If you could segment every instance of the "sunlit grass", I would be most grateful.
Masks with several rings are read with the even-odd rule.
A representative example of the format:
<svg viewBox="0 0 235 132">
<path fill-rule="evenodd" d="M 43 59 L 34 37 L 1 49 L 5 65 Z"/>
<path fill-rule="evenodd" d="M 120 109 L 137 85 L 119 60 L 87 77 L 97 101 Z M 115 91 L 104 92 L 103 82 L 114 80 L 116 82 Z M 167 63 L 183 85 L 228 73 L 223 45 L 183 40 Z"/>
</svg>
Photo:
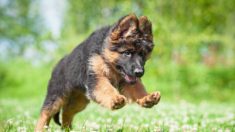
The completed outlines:
<svg viewBox="0 0 235 132">
<path fill-rule="evenodd" d="M 223 131 L 230 132 L 235 131 L 235 104 L 233 103 L 234 93 L 233 87 L 222 88 L 216 88 L 209 86 L 207 82 L 204 82 L 204 76 L 207 72 L 202 71 L 204 67 L 186 67 L 190 75 L 198 75 L 190 79 L 200 83 L 197 85 L 191 87 L 191 83 L 187 84 L 184 80 L 178 80 L 178 77 L 185 74 L 180 74 L 179 67 L 169 67 L 162 71 L 160 66 L 159 72 L 154 69 L 156 69 L 155 65 L 146 65 L 147 69 L 143 81 L 148 91 L 160 91 L 162 95 L 162 99 L 160 104 L 151 109 L 142 108 L 135 104 L 128 105 L 121 109 L 116 111 L 111 111 L 101 107 L 96 104 L 92 103 L 82 112 L 77 115 L 73 123 L 73 131 L 128 131 L 126 132 L 133 131 L 185 131 Z M 0 86 L 0 132 L 6 132 L 25 131 L 29 132 L 33 131 L 35 125 L 39 115 L 40 108 L 43 102 L 43 98 L 45 97 L 47 84 L 54 64 L 50 64 L 41 66 L 32 66 L 28 63 L 24 61 L 15 61 L 8 65 L 2 65 L 1 71 L 3 76 L 3 82 Z M 61 131 L 61 129 L 52 121 L 48 131 Z M 170 69 L 172 71 L 167 71 L 166 69 Z M 229 69 L 226 73 L 230 73 Z M 186 75 L 184 78 L 188 79 Z"/>
<path fill-rule="evenodd" d="M 188 103 L 184 101 L 172 103 L 161 101 L 158 105 L 151 109 L 142 108 L 134 104 L 128 105 L 121 109 L 116 111 L 111 111 L 101 107 L 96 104 L 92 103 L 82 112 L 76 115 L 75 119 L 73 123 L 73 131 L 224 131 L 231 132 L 235 130 L 235 109 L 234 105 L 223 103 L 213 103 L 203 102 L 198 104 Z M 37 118 L 39 114 L 40 106 L 41 102 L 34 100 L 23 100 L 1 99 L 0 104 L 0 131 L 33 131 Z M 61 131 L 61 129 L 52 121 L 48 131 Z"/>
</svg>

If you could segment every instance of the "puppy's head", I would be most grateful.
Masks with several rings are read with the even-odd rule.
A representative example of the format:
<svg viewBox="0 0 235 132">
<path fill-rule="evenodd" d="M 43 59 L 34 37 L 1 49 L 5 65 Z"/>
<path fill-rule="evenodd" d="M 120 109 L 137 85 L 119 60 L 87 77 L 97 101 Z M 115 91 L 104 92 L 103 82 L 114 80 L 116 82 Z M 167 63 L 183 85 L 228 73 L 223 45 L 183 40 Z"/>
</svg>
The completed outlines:
<svg viewBox="0 0 235 132">
<path fill-rule="evenodd" d="M 151 22 L 144 16 L 142 16 L 138 19 L 135 14 L 131 14 L 122 18 L 113 26 L 111 31 L 108 37 L 108 44 L 106 48 L 105 49 L 104 54 L 107 61 L 112 64 L 112 65 L 124 79 L 127 83 L 131 83 L 132 84 L 136 82 L 137 78 L 139 78 L 143 76 L 144 72 L 144 67 L 145 63 L 149 57 L 154 46 L 153 43 L 152 29 Z"/>
</svg>

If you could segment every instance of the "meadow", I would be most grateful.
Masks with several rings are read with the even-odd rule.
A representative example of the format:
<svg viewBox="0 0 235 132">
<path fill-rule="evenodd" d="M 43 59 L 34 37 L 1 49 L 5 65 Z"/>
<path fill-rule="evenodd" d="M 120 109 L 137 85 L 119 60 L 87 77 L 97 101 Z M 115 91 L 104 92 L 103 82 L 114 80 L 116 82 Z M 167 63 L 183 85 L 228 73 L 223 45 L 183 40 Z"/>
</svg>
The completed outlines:
<svg viewBox="0 0 235 132">
<path fill-rule="evenodd" d="M 121 109 L 116 111 L 111 111 L 101 107 L 96 104 L 92 103 L 82 112 L 77 115 L 74 120 L 73 125 L 73 132 L 98 131 L 106 132 L 109 131 L 126 132 L 141 131 L 151 132 L 174 131 L 192 131 L 190 132 L 201 131 L 205 132 L 207 131 L 230 132 L 235 130 L 234 124 L 235 125 L 234 105 L 227 103 L 214 103 L 202 102 L 197 104 L 191 103 L 185 101 L 175 102 L 174 103 L 165 101 L 163 95 L 163 99 L 158 105 L 151 109 L 147 109 L 141 108 L 134 104 L 128 105 Z M 6 132 L 18 131 L 21 132 L 29 131 L 33 131 L 39 111 L 39 107 L 41 103 L 37 100 L 29 99 L 31 100 L 13 99 L 5 99 L 0 102 L 1 110 L 0 108 L 1 120 L 1 125 L 0 127 L 1 131 Z M 47 131 L 61 131 L 60 127 L 59 127 L 51 120 L 51 124 Z"/>
<path fill-rule="evenodd" d="M 139 131 L 161 131 L 222 131 L 231 132 L 235 130 L 235 105 L 233 101 L 233 97 L 222 98 L 220 99 L 214 99 L 218 96 L 206 93 L 194 91 L 194 92 L 185 89 L 184 92 L 172 93 L 177 89 L 171 88 L 173 89 L 164 90 L 166 87 L 164 81 L 156 82 L 148 77 L 151 73 L 147 72 L 143 80 L 149 92 L 154 91 L 160 91 L 162 96 L 161 100 L 159 104 L 150 109 L 142 108 L 136 104 L 129 104 L 117 111 L 111 111 L 92 102 L 88 106 L 85 110 L 75 116 L 73 124 L 73 132 L 88 131 L 122 131 L 126 132 Z M 43 102 L 46 91 L 47 82 L 50 77 L 50 71 L 52 70 L 52 66 L 33 66 L 29 63 L 24 61 L 13 61 L 10 70 L 4 70 L 8 75 L 4 82 L 3 86 L 7 87 L 0 94 L 0 130 L 4 132 L 15 132 L 13 131 L 24 132 L 33 131 L 35 125 L 40 112 L 40 108 Z M 51 121 L 51 126 L 46 130 L 51 131 L 62 131 L 58 125 Z M 221 92 L 221 94 L 226 94 L 226 92 Z M 188 94 L 185 93 L 189 91 Z"/>
</svg>

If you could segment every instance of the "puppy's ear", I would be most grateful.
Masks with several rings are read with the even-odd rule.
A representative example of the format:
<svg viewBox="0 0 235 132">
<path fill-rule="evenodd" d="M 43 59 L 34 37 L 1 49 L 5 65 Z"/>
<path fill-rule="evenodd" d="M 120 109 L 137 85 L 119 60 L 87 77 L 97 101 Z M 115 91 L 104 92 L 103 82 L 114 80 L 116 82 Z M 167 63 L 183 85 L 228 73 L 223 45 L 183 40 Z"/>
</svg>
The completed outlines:
<svg viewBox="0 0 235 132">
<path fill-rule="evenodd" d="M 149 39 L 152 40 L 153 39 L 152 34 L 152 24 L 151 23 L 146 16 L 141 16 L 139 19 L 139 28 L 143 35 Z"/>
<path fill-rule="evenodd" d="M 138 25 L 138 19 L 135 14 L 130 14 L 120 19 L 116 26 L 114 27 L 111 33 L 111 37 L 110 35 L 112 41 L 117 41 L 121 38 L 125 38 L 124 39 L 130 36 L 132 36 L 132 34 L 136 32 Z"/>
</svg>

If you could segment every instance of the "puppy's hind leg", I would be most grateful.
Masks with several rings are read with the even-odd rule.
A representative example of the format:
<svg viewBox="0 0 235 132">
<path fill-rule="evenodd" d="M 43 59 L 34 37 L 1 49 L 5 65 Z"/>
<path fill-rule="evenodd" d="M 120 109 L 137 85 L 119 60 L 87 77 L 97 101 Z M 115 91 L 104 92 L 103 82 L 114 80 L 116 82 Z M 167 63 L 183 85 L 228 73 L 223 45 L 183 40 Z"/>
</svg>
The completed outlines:
<svg viewBox="0 0 235 132">
<path fill-rule="evenodd" d="M 54 99 L 50 99 L 50 101 L 47 97 L 42 108 L 39 119 L 36 126 L 35 131 L 36 132 L 42 132 L 44 131 L 44 127 L 49 125 L 51 119 L 58 111 L 59 113 L 60 108 L 62 107 L 64 103 L 64 99 L 60 98 L 61 97 L 57 97 Z"/>
<path fill-rule="evenodd" d="M 77 113 L 85 109 L 85 108 L 89 102 L 89 101 L 85 96 L 85 95 L 79 92 L 73 92 L 69 98 L 67 103 L 63 106 L 62 119 L 62 128 L 66 129 L 67 128 L 72 129 L 72 122 L 73 118 L 75 115 Z"/>
</svg>

